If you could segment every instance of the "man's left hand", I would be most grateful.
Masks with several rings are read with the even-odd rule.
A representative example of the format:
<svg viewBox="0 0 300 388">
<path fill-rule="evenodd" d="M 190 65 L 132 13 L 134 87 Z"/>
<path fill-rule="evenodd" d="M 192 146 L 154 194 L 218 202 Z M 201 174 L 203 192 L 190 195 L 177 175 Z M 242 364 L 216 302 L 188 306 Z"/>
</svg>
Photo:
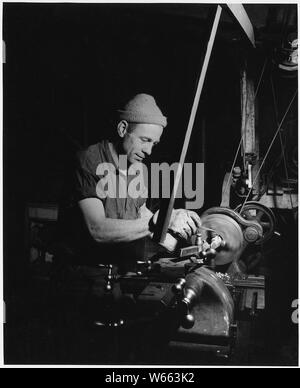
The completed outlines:
<svg viewBox="0 0 300 388">
<path fill-rule="evenodd" d="M 182 209 L 173 210 L 170 222 L 169 229 L 174 234 L 186 240 L 196 233 L 198 228 L 201 227 L 201 220 L 197 213 L 188 210 Z"/>
</svg>

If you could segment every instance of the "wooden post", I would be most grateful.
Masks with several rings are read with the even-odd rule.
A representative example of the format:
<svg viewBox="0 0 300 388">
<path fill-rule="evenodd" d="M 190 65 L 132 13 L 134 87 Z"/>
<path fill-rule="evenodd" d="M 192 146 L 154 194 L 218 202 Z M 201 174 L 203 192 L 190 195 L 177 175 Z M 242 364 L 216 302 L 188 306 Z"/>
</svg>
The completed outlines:
<svg viewBox="0 0 300 388">
<path fill-rule="evenodd" d="M 255 108 L 255 100 L 254 81 L 249 76 L 247 69 L 247 63 L 245 62 L 244 66 L 241 72 L 241 116 L 242 120 L 241 127 L 241 134 L 243 138 L 243 143 L 242 150 L 244 161 L 244 167 L 246 170 L 249 163 L 251 166 L 252 182 L 257 173 L 259 165 L 258 163 L 259 157 L 259 148 L 258 137 L 256 131 Z M 252 193 L 256 195 L 259 191 L 259 178 L 254 183 Z"/>
</svg>

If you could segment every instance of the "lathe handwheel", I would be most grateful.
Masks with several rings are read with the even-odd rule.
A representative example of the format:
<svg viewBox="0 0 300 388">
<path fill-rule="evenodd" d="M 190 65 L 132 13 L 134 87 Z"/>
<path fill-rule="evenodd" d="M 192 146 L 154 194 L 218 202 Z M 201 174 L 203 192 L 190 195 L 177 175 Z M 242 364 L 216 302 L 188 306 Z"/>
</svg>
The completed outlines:
<svg viewBox="0 0 300 388">
<path fill-rule="evenodd" d="M 242 209 L 242 205 L 240 205 L 234 210 L 247 220 L 254 220 L 260 223 L 263 229 L 263 236 L 254 244 L 258 245 L 263 243 L 269 240 L 272 236 L 274 232 L 275 226 L 275 217 L 272 211 L 267 207 L 255 201 L 249 201 L 244 205 Z M 240 212 L 241 208 L 243 212 Z"/>
</svg>

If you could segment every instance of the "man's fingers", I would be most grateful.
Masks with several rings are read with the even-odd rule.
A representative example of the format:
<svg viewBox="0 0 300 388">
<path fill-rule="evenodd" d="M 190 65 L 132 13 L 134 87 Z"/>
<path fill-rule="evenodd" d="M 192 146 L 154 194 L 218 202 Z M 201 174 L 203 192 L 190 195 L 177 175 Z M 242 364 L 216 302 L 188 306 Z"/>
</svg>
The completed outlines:
<svg viewBox="0 0 300 388">
<path fill-rule="evenodd" d="M 197 230 L 201 225 L 201 221 L 199 216 L 193 211 L 188 211 L 184 209 L 177 209 L 172 215 L 170 225 L 170 229 L 176 234 L 185 239 L 189 238 L 194 234 L 196 234 Z"/>
<path fill-rule="evenodd" d="M 186 240 L 189 238 L 189 233 L 185 230 L 181 230 L 183 231 L 179 231 L 181 232 L 179 233 L 182 238 Z"/>
<path fill-rule="evenodd" d="M 184 239 L 186 240 L 189 236 L 186 230 L 185 230 L 181 228 L 170 228 L 170 229 L 174 234 L 179 236 L 179 237 Z"/>
<path fill-rule="evenodd" d="M 183 229 L 186 233 L 188 238 L 189 237 L 190 237 L 194 234 L 192 226 L 187 222 L 185 226 L 184 225 Z"/>
<path fill-rule="evenodd" d="M 191 234 L 196 234 L 198 228 L 194 220 L 190 217 L 188 217 L 187 220 L 187 224 L 191 230 Z"/>
<path fill-rule="evenodd" d="M 192 218 L 195 223 L 196 227 L 199 228 L 201 227 L 202 223 L 200 218 L 197 213 L 190 211 L 189 210 L 188 214 L 190 218 Z"/>
</svg>

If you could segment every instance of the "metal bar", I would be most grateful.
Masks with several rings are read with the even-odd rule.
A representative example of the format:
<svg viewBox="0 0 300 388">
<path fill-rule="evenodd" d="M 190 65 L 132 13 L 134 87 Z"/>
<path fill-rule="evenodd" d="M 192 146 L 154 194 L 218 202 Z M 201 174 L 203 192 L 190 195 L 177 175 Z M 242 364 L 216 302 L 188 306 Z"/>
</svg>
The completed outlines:
<svg viewBox="0 0 300 388">
<path fill-rule="evenodd" d="M 169 225 L 170 220 L 173 209 L 178 187 L 180 181 L 182 170 L 186 155 L 189 144 L 190 139 L 199 102 L 205 79 L 209 61 L 211 54 L 217 30 L 219 23 L 222 10 L 221 6 L 218 5 L 213 24 L 209 40 L 207 46 L 207 48 L 199 80 L 196 92 L 188 125 L 180 158 L 179 165 L 178 169 L 177 169 L 173 188 L 167 211 L 160 238 L 160 244 L 164 243 Z"/>
<path fill-rule="evenodd" d="M 246 34 L 254 48 L 255 46 L 255 40 L 253 27 L 249 18 L 242 4 L 227 4 L 228 7 Z"/>
</svg>

